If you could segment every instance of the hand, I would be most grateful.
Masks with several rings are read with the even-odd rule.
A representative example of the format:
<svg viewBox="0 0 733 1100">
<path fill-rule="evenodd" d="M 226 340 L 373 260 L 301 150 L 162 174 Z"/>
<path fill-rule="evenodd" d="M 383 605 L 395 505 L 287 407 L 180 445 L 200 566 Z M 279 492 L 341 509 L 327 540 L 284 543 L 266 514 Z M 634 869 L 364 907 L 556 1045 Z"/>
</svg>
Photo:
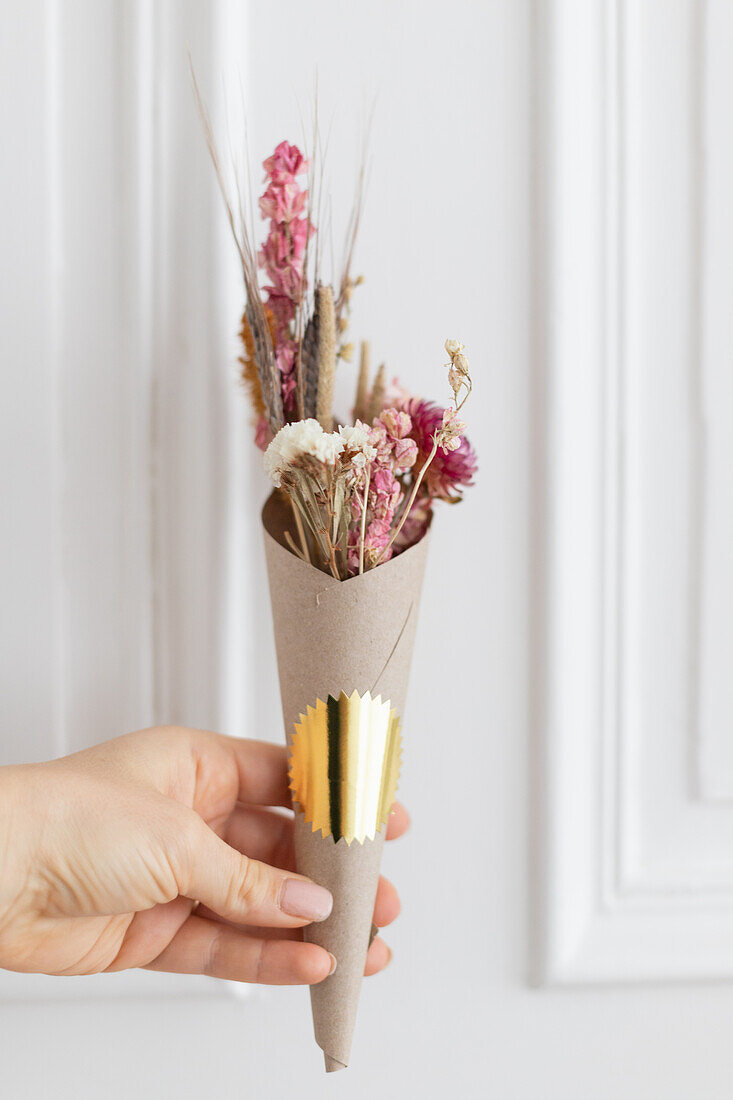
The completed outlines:
<svg viewBox="0 0 733 1100">
<path fill-rule="evenodd" d="M 71 975 L 139 967 L 269 984 L 313 984 L 329 976 L 336 962 L 324 948 L 302 942 L 300 930 L 308 922 L 327 918 L 333 901 L 328 891 L 293 872 L 293 818 L 269 807 L 289 807 L 285 749 L 271 744 L 234 739 L 212 733 L 176 727 L 143 730 L 49 763 L 0 768 L 0 967 L 18 971 Z M 399 899 L 390 882 L 380 880 L 373 922 L 380 927 L 390 923 L 399 913 Z M 368 950 L 366 974 L 381 970 L 391 958 L 388 947 L 377 937 Z M 401 835 L 409 825 L 406 811 L 396 803 L 388 827 L 388 839 Z"/>
</svg>

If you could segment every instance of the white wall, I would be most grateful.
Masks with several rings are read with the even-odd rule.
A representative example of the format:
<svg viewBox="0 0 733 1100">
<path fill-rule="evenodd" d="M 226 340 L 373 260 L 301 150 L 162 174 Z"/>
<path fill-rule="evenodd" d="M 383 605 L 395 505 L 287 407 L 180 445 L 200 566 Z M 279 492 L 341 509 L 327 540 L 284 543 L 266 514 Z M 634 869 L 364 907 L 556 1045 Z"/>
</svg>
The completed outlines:
<svg viewBox="0 0 733 1100">
<path fill-rule="evenodd" d="M 208 982 L 159 983 L 156 974 L 64 982 L 0 979 L 3 1083 L 9 1096 L 40 1097 L 248 1095 L 439 1096 L 616 1100 L 729 1096 L 731 991 L 729 746 L 726 732 L 727 524 L 726 264 L 730 18 L 723 0 L 558 0 L 433 3 L 56 2 L 7 4 L 2 55 L 4 176 L 2 469 L 2 759 L 40 757 L 163 717 L 279 739 L 279 707 L 254 507 L 263 494 L 233 368 L 240 291 L 187 83 L 187 47 L 217 118 L 223 117 L 222 69 L 231 95 L 242 72 L 255 161 L 282 136 L 301 137 L 297 98 L 307 107 L 316 61 L 323 116 L 334 115 L 329 157 L 335 202 L 349 189 L 359 139 L 354 121 L 377 89 L 372 179 L 357 266 L 367 275 L 352 320 L 415 390 L 440 394 L 443 338 L 457 334 L 471 351 L 477 393 L 467 411 L 482 467 L 476 489 L 436 524 L 411 686 L 401 795 L 414 815 L 414 830 L 385 857 L 405 910 L 387 937 L 396 955 L 387 973 L 365 984 L 352 1068 L 324 1084 L 304 990 L 256 990 L 244 1001 Z"/>
</svg>

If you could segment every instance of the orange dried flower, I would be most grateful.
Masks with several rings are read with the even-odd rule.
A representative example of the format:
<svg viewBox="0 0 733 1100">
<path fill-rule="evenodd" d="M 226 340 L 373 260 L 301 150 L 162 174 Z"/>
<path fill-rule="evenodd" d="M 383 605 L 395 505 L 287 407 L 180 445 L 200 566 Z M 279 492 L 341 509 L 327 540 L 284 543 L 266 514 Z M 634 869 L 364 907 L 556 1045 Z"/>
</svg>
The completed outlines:
<svg viewBox="0 0 733 1100">
<path fill-rule="evenodd" d="M 243 353 L 238 360 L 241 365 L 241 378 L 251 402 L 257 420 L 264 416 L 266 412 L 256 363 L 254 338 L 245 313 L 242 317 L 241 326 L 239 334 L 243 348 Z M 273 312 L 267 307 L 265 311 L 272 341 L 275 348 L 275 322 Z"/>
</svg>

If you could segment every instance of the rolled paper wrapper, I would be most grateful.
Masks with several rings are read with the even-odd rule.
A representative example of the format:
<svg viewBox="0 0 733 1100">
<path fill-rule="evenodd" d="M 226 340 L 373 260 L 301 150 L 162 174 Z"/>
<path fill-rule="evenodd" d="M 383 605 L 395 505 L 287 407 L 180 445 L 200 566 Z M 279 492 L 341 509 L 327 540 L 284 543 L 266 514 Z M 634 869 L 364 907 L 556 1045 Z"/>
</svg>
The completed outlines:
<svg viewBox="0 0 733 1100">
<path fill-rule="evenodd" d="M 300 559 L 286 548 L 284 533 L 295 531 L 290 504 L 275 493 L 266 502 L 262 515 L 284 723 L 290 751 L 303 717 L 320 702 L 354 696 L 387 703 L 401 720 L 404 708 L 429 536 L 393 559 L 362 575 L 341 582 Z M 339 840 L 306 822 L 306 813 L 295 803 L 295 846 L 298 871 L 328 888 L 334 896 L 334 908 L 328 920 L 305 927 L 305 938 L 330 950 L 338 960 L 335 974 L 310 989 L 316 1040 L 324 1052 L 327 1070 L 331 1071 L 348 1065 L 366 953 L 372 937 L 372 918 L 385 832 L 384 826 L 362 841 L 341 836 Z"/>
</svg>

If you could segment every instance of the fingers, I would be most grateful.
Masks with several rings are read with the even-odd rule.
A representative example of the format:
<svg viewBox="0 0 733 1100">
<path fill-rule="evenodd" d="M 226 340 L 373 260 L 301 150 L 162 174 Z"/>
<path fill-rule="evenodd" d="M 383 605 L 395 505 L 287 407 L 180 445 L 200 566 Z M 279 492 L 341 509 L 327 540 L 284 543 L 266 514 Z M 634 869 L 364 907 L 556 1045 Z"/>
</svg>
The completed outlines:
<svg viewBox="0 0 733 1100">
<path fill-rule="evenodd" d="M 410 823 L 410 818 L 408 813 L 404 806 L 398 802 L 394 802 L 387 824 L 386 839 L 391 840 L 397 839 L 405 833 L 409 827 Z"/>
<path fill-rule="evenodd" d="M 125 935 L 119 951 L 107 970 L 112 972 L 141 966 L 154 957 L 172 940 L 191 913 L 192 902 L 184 897 L 177 897 L 171 902 L 135 913 Z"/>
<path fill-rule="evenodd" d="M 290 939 L 264 939 L 253 937 L 227 925 L 210 921 L 197 915 L 192 915 L 185 922 L 171 941 L 156 958 L 144 964 L 145 969 L 177 973 L 201 974 L 217 978 L 244 982 L 277 985 L 316 984 L 332 974 L 336 965 L 332 956 L 322 947 Z M 370 946 L 365 965 L 365 976 L 371 976 L 383 970 L 391 961 L 392 952 L 382 939 L 377 937 Z"/>
<path fill-rule="evenodd" d="M 179 892 L 197 900 L 227 921 L 258 926 L 297 927 L 314 920 L 326 919 L 332 907 L 332 896 L 322 888 L 293 872 L 293 819 L 261 808 L 238 805 L 230 818 L 225 831 L 226 841 L 217 836 L 195 813 L 191 813 L 183 860 L 178 865 Z M 381 879 L 375 906 L 375 923 L 381 928 L 395 920 L 400 910 L 399 899 L 393 885 Z M 410 822 L 405 808 L 396 803 L 388 824 L 387 838 L 393 839 L 403 834 Z M 269 750 L 277 747 L 258 745 Z"/>
<path fill-rule="evenodd" d="M 291 806 L 287 772 L 287 754 L 285 746 L 259 741 L 231 737 L 205 730 L 173 727 L 160 727 L 155 730 L 158 749 L 169 744 L 178 750 L 185 744 L 195 763 L 196 788 L 194 806 L 200 809 L 206 802 L 211 790 L 217 793 L 216 801 L 220 801 L 222 782 L 224 776 L 230 808 L 234 801 L 250 805 Z"/>
<path fill-rule="evenodd" d="M 391 960 L 392 956 L 391 950 L 381 938 L 376 937 L 368 950 L 365 969 L 365 976 L 370 976 L 377 973 L 386 967 Z"/>
<path fill-rule="evenodd" d="M 228 844 L 240 851 L 244 851 L 252 858 L 286 870 L 294 870 L 295 864 L 293 844 L 293 817 L 264 809 L 252 807 L 238 807 L 229 820 L 223 837 Z M 374 922 L 380 928 L 391 924 L 400 913 L 401 907 L 398 894 L 391 882 L 381 876 L 375 901 Z M 402 834 L 409 825 L 409 818 L 402 805 L 396 804 L 396 811 L 390 819 L 390 823 L 394 821 L 398 836 Z"/>
<path fill-rule="evenodd" d="M 258 807 L 244 806 L 237 806 L 228 821 L 224 830 L 223 837 L 229 845 L 251 857 L 288 870 L 295 870 L 294 841 L 294 824 L 292 815 Z"/>
<path fill-rule="evenodd" d="M 227 925 L 206 920 L 193 914 L 185 922 L 166 948 L 154 959 L 145 965 L 147 969 L 179 973 L 201 974 L 235 981 L 277 985 L 314 984 L 326 978 L 334 969 L 334 959 L 327 951 L 317 945 L 288 940 L 266 940 L 251 937 Z"/>
<path fill-rule="evenodd" d="M 260 807 L 238 805 L 231 814 L 221 833 L 228 844 L 251 857 L 285 869 L 295 869 L 293 838 L 293 817 Z M 388 820 L 386 838 L 390 841 L 402 836 L 409 826 L 410 820 L 406 810 L 400 803 L 396 803 Z"/>
<path fill-rule="evenodd" d="M 230 922 L 273 927 L 299 927 L 307 923 L 326 919 L 332 910 L 332 896 L 327 890 L 302 876 L 276 868 L 242 854 L 227 844 L 201 820 L 194 811 L 181 817 L 181 828 L 170 841 L 168 856 L 171 862 L 180 894 L 200 902 Z"/>
<path fill-rule="evenodd" d="M 291 801 L 288 778 L 287 752 L 285 747 L 266 742 L 246 740 L 215 734 L 218 745 L 230 754 L 237 768 L 239 789 L 238 801 L 245 804 L 290 807 Z"/>
<path fill-rule="evenodd" d="M 391 924 L 397 917 L 401 910 L 401 906 L 398 894 L 393 884 L 382 876 L 379 881 L 376 895 L 373 922 L 379 928 L 383 928 Z M 301 927 L 291 929 L 277 928 L 268 929 L 264 928 L 258 929 L 258 933 L 267 938 L 275 937 L 280 938 L 299 938 L 301 934 Z M 220 920 L 224 919 L 206 906 L 199 906 L 199 914 L 213 920 Z"/>
<path fill-rule="evenodd" d="M 401 908 L 399 896 L 393 884 L 382 876 L 379 881 L 375 902 L 373 921 L 377 927 L 382 928 L 392 923 L 399 915 Z"/>
<path fill-rule="evenodd" d="M 197 760 L 200 781 L 211 770 L 221 776 L 221 754 L 228 758 L 236 772 L 237 790 L 236 801 L 247 806 L 277 806 L 291 808 L 286 747 L 268 742 L 236 738 L 203 730 L 171 728 L 157 730 L 159 738 L 171 737 L 176 745 L 185 737 Z M 409 816 L 400 802 L 395 802 L 387 825 L 387 839 L 394 839 L 402 835 L 409 825 Z"/>
</svg>

